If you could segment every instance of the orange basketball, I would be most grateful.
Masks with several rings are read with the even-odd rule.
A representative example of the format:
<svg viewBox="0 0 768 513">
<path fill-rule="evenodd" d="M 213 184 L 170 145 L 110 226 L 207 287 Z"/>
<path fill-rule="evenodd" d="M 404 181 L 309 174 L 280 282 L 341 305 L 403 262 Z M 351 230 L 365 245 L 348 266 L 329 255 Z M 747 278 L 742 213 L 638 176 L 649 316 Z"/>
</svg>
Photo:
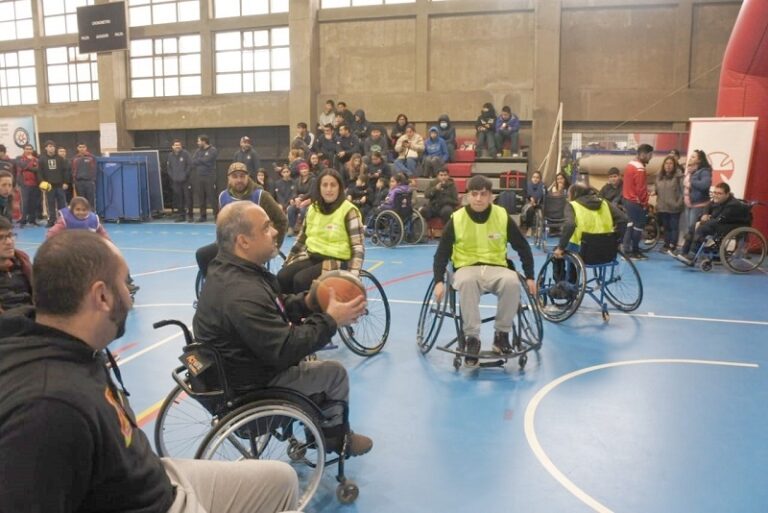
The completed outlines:
<svg viewBox="0 0 768 513">
<path fill-rule="evenodd" d="M 364 286 L 358 277 L 348 271 L 340 270 L 325 272 L 316 282 L 309 293 L 315 296 L 311 298 L 315 304 L 319 305 L 322 311 L 326 311 L 330 298 L 330 290 L 333 289 L 335 294 L 336 300 L 340 302 L 348 302 L 360 296 L 365 297 L 366 293 Z"/>
</svg>

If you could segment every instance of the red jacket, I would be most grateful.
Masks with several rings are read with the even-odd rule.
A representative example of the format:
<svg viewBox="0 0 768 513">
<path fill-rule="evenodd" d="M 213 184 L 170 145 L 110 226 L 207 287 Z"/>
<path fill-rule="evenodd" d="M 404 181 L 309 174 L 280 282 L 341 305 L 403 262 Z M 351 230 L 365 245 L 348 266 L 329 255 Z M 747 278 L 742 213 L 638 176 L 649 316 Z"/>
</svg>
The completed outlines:
<svg viewBox="0 0 768 513">
<path fill-rule="evenodd" d="M 647 180 L 645 166 L 637 160 L 633 160 L 627 164 L 624 173 L 622 195 L 624 199 L 640 204 L 647 208 L 649 197 L 647 187 Z"/>
<path fill-rule="evenodd" d="M 28 158 L 22 155 L 17 160 L 18 175 L 17 176 L 17 182 L 25 185 L 26 186 L 37 186 L 39 182 L 38 178 L 39 174 L 39 166 L 38 159 L 33 156 Z"/>
</svg>

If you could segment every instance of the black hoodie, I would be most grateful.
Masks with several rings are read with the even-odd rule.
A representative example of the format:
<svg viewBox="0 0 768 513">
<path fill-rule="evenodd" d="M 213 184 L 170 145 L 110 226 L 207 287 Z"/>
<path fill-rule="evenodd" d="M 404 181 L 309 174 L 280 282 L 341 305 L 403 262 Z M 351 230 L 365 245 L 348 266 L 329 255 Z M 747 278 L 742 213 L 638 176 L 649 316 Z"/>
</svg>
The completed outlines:
<svg viewBox="0 0 768 513">
<path fill-rule="evenodd" d="M 576 228 L 576 221 L 575 212 L 570 202 L 566 202 L 564 210 L 564 224 L 562 230 L 560 239 L 557 247 L 565 250 Z M 575 201 L 592 211 L 596 211 L 600 208 L 603 201 L 593 190 L 586 194 L 577 198 Z M 627 216 L 612 203 L 605 201 L 609 206 L 614 225 L 619 233 L 623 233 L 623 225 L 627 225 Z"/>
<path fill-rule="evenodd" d="M 103 352 L 95 352 L 82 341 L 64 332 L 35 323 L 33 307 L 26 307 L 0 316 L 0 475 L 0 512 L 131 512 L 138 513 L 167 512 L 174 499 L 173 489 L 160 460 L 152 451 L 145 434 L 136 425 L 134 415 L 123 394 L 110 379 Z"/>
<path fill-rule="evenodd" d="M 447 144 L 453 144 L 455 147 L 456 141 L 456 130 L 454 126 L 452 126 L 449 116 L 446 114 L 442 114 L 438 119 L 438 133 L 441 138 L 446 141 Z M 444 129 L 441 124 L 444 122 L 448 124 Z"/>
<path fill-rule="evenodd" d="M 488 109 L 488 112 L 481 112 L 476 121 L 476 128 L 485 127 L 487 132 L 494 132 L 495 128 L 496 114 L 495 109 L 491 103 L 486 103 L 483 105 L 483 109 Z"/>
</svg>

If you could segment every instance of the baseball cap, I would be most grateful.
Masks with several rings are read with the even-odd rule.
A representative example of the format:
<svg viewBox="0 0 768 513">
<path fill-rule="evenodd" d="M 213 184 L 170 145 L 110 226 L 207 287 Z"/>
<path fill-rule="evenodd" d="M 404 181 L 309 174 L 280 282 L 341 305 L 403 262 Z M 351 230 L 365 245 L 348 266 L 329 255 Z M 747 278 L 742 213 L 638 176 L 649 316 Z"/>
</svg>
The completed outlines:
<svg viewBox="0 0 768 513">
<path fill-rule="evenodd" d="M 247 168 L 244 163 L 238 162 L 234 162 L 229 166 L 228 170 L 227 175 L 228 176 L 236 172 L 243 172 L 247 174 L 248 172 Z"/>
<path fill-rule="evenodd" d="M 252 143 L 251 139 L 247 136 L 243 136 L 240 141 L 240 144 L 250 144 Z"/>
</svg>

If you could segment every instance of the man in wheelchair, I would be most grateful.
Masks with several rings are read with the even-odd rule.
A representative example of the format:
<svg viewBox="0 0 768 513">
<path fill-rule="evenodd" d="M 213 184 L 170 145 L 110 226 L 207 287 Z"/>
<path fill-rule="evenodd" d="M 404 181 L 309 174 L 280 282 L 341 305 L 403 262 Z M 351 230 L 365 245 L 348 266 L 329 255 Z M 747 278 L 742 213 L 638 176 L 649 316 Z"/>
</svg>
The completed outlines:
<svg viewBox="0 0 768 513">
<path fill-rule="evenodd" d="M 280 294 L 276 277 L 265 269 L 265 264 L 277 254 L 276 231 L 265 211 L 251 202 L 235 202 L 224 208 L 217 219 L 218 256 L 210 263 L 205 286 L 201 294 L 193 322 L 196 340 L 219 350 L 229 386 L 238 395 L 266 387 L 282 387 L 296 390 L 312 398 L 322 396 L 327 400 L 349 402 L 349 382 L 345 368 L 336 361 L 305 361 L 306 357 L 328 344 L 339 326 L 350 324 L 365 312 L 365 299 L 359 298 L 344 304 L 332 298 L 324 313 L 310 309 L 306 293 L 284 296 Z M 338 422 L 324 428 L 329 449 L 338 451 L 347 435 L 348 456 L 362 455 L 372 448 L 371 438 L 350 432 L 339 413 Z"/>
<path fill-rule="evenodd" d="M 479 307 L 481 294 L 492 293 L 497 296 L 498 302 L 494 325 L 495 333 L 492 350 L 498 354 L 509 354 L 514 351 L 508 338 L 520 303 L 520 284 L 516 271 L 508 268 L 507 247 L 508 242 L 520 257 L 529 291 L 534 295 L 534 264 L 531 249 L 526 239 L 504 208 L 492 204 L 492 182 L 482 175 L 475 175 L 467 183 L 468 206 L 454 212 L 446 226 L 434 257 L 435 300 L 439 303 L 445 293 L 445 276 L 448 260 L 452 261 L 455 272 L 452 285 L 459 293 L 464 341 L 459 340 L 459 351 L 469 353 L 465 358 L 466 366 L 477 366 L 479 362 L 477 356 L 481 350 L 480 331 L 482 320 Z"/>
<path fill-rule="evenodd" d="M 690 227 L 679 254 L 675 255 L 676 259 L 690 266 L 694 266 L 694 257 L 708 236 L 716 238 L 722 237 L 734 228 L 751 225 L 752 218 L 749 206 L 732 195 L 729 185 L 725 182 L 715 185 L 711 200 L 706 212 L 699 219 L 697 223 Z"/>
</svg>

